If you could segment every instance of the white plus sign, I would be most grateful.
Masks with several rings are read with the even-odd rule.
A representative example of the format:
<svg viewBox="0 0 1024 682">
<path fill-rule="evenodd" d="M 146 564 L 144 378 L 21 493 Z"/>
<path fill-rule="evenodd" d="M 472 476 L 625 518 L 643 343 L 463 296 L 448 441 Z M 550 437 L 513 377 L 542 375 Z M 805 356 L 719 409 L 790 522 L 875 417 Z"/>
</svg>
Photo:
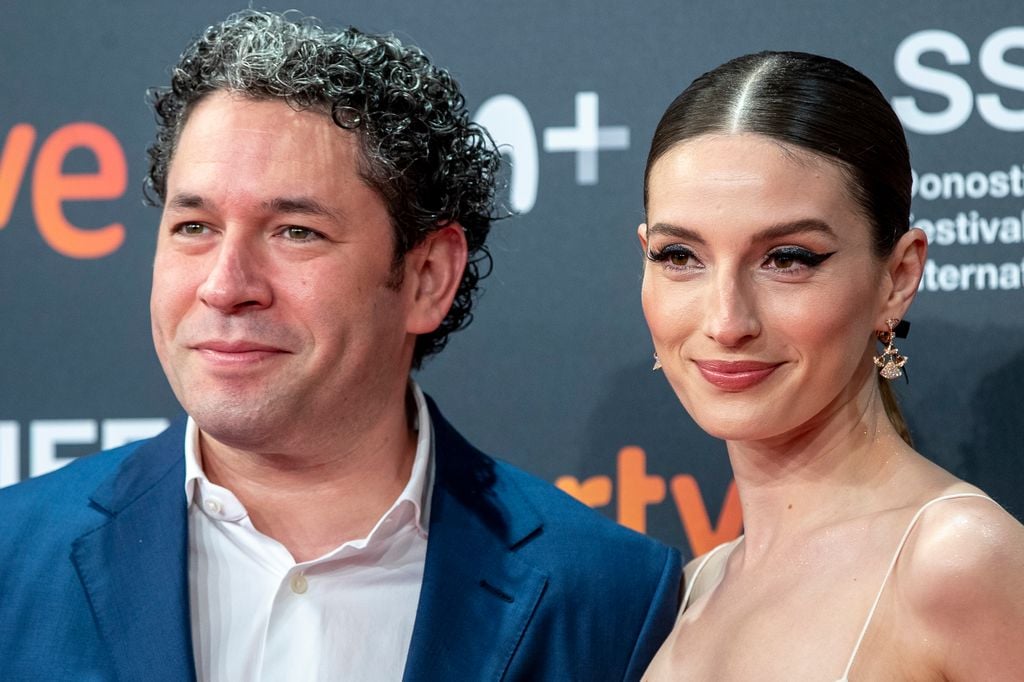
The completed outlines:
<svg viewBox="0 0 1024 682">
<path fill-rule="evenodd" d="M 598 183 L 598 150 L 620 150 L 629 148 L 629 128 L 625 126 L 598 126 L 599 98 L 596 92 L 577 92 L 575 98 L 575 127 L 549 127 L 544 130 L 544 149 L 548 152 L 576 152 L 576 182 L 580 185 L 593 185 Z"/>
</svg>

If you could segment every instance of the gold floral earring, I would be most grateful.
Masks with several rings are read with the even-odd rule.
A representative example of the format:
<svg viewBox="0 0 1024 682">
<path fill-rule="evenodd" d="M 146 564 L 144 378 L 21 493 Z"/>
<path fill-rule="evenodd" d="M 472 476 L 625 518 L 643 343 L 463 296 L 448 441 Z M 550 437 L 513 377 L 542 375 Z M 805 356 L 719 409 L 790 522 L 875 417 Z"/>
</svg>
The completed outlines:
<svg viewBox="0 0 1024 682">
<path fill-rule="evenodd" d="M 901 320 L 897 318 L 886 319 L 887 330 L 876 332 L 877 338 L 885 347 L 881 355 L 873 358 L 875 365 L 880 368 L 880 375 L 890 381 L 904 375 L 903 368 L 909 358 L 901 354 L 894 344 L 894 338 L 906 338 L 911 324 L 905 320 Z"/>
</svg>

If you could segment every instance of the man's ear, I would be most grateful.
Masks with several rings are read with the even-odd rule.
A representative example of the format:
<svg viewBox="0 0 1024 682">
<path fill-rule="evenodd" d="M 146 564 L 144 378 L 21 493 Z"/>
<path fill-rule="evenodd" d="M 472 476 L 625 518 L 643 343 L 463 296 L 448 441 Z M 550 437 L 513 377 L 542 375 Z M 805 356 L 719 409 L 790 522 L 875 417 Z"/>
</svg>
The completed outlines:
<svg viewBox="0 0 1024 682">
<path fill-rule="evenodd" d="M 467 263 L 468 247 L 462 226 L 456 222 L 452 222 L 426 235 L 423 241 L 406 254 L 405 261 L 406 286 L 411 298 L 406 331 L 411 334 L 426 334 L 435 330 L 448 314 L 462 278 Z"/>
<path fill-rule="evenodd" d="M 876 322 L 876 329 L 885 330 L 885 319 L 903 319 L 917 292 L 924 268 L 927 252 L 927 239 L 923 230 L 912 228 L 898 240 L 891 254 L 887 259 L 879 318 Z"/>
</svg>

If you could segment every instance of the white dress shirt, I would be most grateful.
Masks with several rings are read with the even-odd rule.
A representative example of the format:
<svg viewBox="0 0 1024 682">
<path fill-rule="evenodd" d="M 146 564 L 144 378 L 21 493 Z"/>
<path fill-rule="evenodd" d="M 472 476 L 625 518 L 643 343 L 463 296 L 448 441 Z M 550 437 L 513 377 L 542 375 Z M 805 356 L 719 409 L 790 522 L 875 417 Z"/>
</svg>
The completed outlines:
<svg viewBox="0 0 1024 682">
<path fill-rule="evenodd" d="M 206 479 L 199 454 L 199 429 L 189 417 L 185 439 L 185 489 L 188 506 L 190 611 L 194 657 L 198 682 L 253 681 L 401 680 L 408 653 L 424 569 L 429 521 L 429 504 L 433 481 L 433 441 L 429 413 L 421 390 L 413 383 L 418 429 L 417 447 L 409 481 L 403 491 L 366 537 L 348 542 L 314 560 L 297 563 L 283 545 L 257 530 L 234 493 Z"/>
</svg>

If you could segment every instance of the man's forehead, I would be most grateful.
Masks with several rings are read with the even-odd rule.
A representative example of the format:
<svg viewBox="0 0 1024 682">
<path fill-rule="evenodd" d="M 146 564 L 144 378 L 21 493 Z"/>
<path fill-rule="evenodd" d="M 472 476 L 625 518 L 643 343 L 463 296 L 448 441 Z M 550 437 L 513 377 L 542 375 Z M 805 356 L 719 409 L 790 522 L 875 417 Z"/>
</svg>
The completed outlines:
<svg viewBox="0 0 1024 682">
<path fill-rule="evenodd" d="M 352 133 L 334 122 L 327 108 L 318 106 L 298 106 L 281 97 L 263 97 L 232 90 L 217 90 L 205 95 L 191 105 L 183 124 L 180 137 L 200 126 L 195 125 L 197 118 L 209 126 L 211 122 L 203 119 L 213 119 L 211 123 L 243 129 L 248 125 L 248 130 L 254 134 L 272 136 L 282 134 L 293 128 L 321 129 L 330 132 L 340 139 L 352 138 Z M 267 128 L 260 124 L 271 120 L 278 128 Z"/>
<path fill-rule="evenodd" d="M 280 191 L 263 195 L 287 199 L 313 193 L 302 190 L 311 184 L 319 185 L 339 179 L 345 182 L 360 179 L 361 156 L 355 134 L 337 126 L 329 116 L 309 109 L 296 109 L 283 100 L 255 99 L 226 92 L 213 93 L 196 104 L 181 132 L 168 167 L 168 195 L 175 195 L 175 177 L 184 174 L 202 182 L 229 181 L 232 174 L 245 173 L 247 182 L 264 184 L 271 181 L 280 187 Z M 177 187 L 178 192 L 206 195 L 199 184 L 185 183 L 192 186 Z"/>
</svg>

